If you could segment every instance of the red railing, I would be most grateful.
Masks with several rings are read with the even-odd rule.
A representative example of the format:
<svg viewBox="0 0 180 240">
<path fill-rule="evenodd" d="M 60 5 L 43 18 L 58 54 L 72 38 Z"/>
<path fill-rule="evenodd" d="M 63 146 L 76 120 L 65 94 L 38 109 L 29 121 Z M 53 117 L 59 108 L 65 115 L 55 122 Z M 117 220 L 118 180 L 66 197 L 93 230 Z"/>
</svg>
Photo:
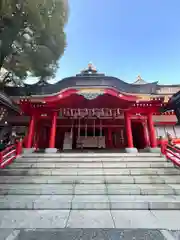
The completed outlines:
<svg viewBox="0 0 180 240">
<path fill-rule="evenodd" d="M 22 141 L 18 141 L 20 142 L 17 142 L 17 144 L 12 145 L 8 147 L 2 151 L 0 153 L 0 168 L 4 168 L 15 160 L 17 157 L 18 156 L 22 153 Z"/>
<path fill-rule="evenodd" d="M 166 156 L 167 159 L 171 161 L 174 165 L 180 167 L 180 149 L 179 149 L 176 147 L 168 144 L 164 142 L 162 142 L 161 145 L 161 153 Z"/>
</svg>

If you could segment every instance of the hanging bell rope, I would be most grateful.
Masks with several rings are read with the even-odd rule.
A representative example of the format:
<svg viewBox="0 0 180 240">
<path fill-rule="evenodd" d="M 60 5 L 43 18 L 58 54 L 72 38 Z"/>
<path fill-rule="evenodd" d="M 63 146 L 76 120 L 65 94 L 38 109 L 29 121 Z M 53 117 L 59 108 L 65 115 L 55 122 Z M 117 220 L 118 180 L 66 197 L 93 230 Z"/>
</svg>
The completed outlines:
<svg viewBox="0 0 180 240">
<path fill-rule="evenodd" d="M 93 128 L 93 135 L 95 138 L 96 134 L 95 122 L 95 118 L 94 120 L 93 123 L 94 121 Z"/>
<path fill-rule="evenodd" d="M 77 120 L 79 121 L 78 124 L 78 137 L 80 137 L 80 129 L 81 131 L 80 126 L 80 118 Z"/>
<path fill-rule="evenodd" d="M 85 131 L 85 138 L 87 138 L 87 120 L 86 118 Z"/>
<path fill-rule="evenodd" d="M 71 131 L 70 136 L 72 139 L 73 135 L 73 126 L 74 124 L 72 119 Z"/>
<path fill-rule="evenodd" d="M 102 120 L 100 118 L 100 137 L 102 137 Z"/>
</svg>

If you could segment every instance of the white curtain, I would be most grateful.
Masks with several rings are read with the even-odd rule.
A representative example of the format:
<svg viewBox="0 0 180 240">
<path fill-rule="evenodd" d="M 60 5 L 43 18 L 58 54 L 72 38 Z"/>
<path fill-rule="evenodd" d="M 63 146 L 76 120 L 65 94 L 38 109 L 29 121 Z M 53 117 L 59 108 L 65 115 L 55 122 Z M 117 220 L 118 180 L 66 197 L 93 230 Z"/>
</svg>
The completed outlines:
<svg viewBox="0 0 180 240">
<path fill-rule="evenodd" d="M 159 136 L 165 137 L 166 135 L 165 131 L 164 126 L 155 126 L 156 132 L 157 137 L 161 137 Z"/>
<path fill-rule="evenodd" d="M 174 126 L 174 128 L 176 135 L 177 138 L 180 138 L 180 126 Z"/>
<path fill-rule="evenodd" d="M 166 133 L 170 133 L 173 138 L 177 137 L 176 136 L 174 131 L 174 127 L 172 126 L 165 126 L 165 129 Z"/>
</svg>

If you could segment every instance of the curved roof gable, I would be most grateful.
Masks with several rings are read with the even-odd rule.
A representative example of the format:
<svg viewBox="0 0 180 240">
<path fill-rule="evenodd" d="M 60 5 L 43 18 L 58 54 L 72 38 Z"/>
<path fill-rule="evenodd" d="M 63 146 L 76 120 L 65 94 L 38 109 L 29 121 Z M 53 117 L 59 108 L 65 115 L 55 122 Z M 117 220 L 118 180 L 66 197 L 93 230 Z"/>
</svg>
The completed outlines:
<svg viewBox="0 0 180 240">
<path fill-rule="evenodd" d="M 105 74 L 98 73 L 95 67 L 92 66 L 92 64 L 89 64 L 87 69 L 86 69 L 80 72 L 82 73 L 75 75 L 77 76 L 69 77 L 65 78 L 61 80 L 54 84 L 50 84 L 40 85 L 38 83 L 33 85 L 28 85 L 25 87 L 6 87 L 5 90 L 7 94 L 11 96 L 32 95 L 46 95 L 56 93 L 65 89 L 75 87 L 73 88 L 79 87 L 77 88 L 84 87 L 111 87 L 115 88 L 119 91 L 127 93 L 131 93 L 136 94 L 140 93 L 149 94 L 155 94 L 158 88 L 157 82 L 140 84 L 130 84 L 119 79 L 115 77 L 110 76 L 106 76 Z"/>
</svg>

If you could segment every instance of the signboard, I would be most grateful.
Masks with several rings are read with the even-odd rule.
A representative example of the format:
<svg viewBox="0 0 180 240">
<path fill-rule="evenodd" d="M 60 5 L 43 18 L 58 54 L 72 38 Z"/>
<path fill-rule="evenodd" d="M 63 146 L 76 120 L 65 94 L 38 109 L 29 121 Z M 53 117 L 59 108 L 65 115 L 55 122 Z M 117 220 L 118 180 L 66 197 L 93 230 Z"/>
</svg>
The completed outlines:
<svg viewBox="0 0 180 240">
<path fill-rule="evenodd" d="M 65 117 L 63 118 L 86 118 L 84 117 L 91 118 L 95 117 L 99 118 L 110 117 L 114 118 L 117 117 L 122 116 L 122 114 L 121 109 L 117 108 L 119 109 L 100 108 L 100 109 L 95 108 L 91 109 L 76 109 L 66 108 L 64 109 L 60 109 L 59 113 L 59 117 L 61 118 Z"/>
</svg>

